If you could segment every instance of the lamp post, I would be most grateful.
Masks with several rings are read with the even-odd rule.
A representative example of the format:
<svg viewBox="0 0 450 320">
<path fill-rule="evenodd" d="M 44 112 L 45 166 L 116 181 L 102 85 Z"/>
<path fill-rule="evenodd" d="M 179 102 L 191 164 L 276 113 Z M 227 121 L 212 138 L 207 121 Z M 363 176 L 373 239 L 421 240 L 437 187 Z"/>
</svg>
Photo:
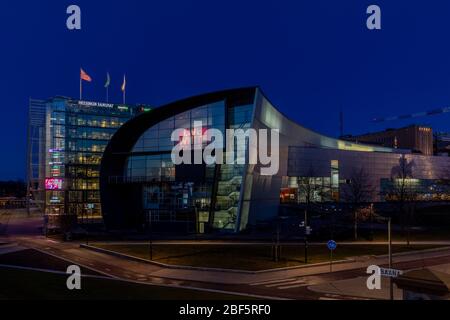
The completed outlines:
<svg viewBox="0 0 450 320">
<path fill-rule="evenodd" d="M 87 209 L 86 212 L 87 219 L 86 224 L 86 245 L 89 245 L 89 216 L 90 218 L 89 211 L 91 209 Z"/>
<path fill-rule="evenodd" d="M 149 210 L 149 229 L 150 233 L 149 242 L 149 249 L 150 261 L 154 260 L 153 259 L 153 242 L 152 237 L 153 239 L 152 228 L 152 212 L 153 211 Z"/>
<path fill-rule="evenodd" d="M 308 242 L 307 238 L 309 230 L 308 231 L 307 214 L 307 209 L 305 209 L 304 225 L 305 229 L 304 238 L 304 248 L 305 260 L 305 264 L 309 263 L 308 262 Z"/>
<path fill-rule="evenodd" d="M 275 262 L 278 262 L 280 257 L 279 250 L 280 250 L 279 245 L 280 247 L 280 220 L 279 218 L 277 222 L 276 237 L 275 254 Z"/>
<path fill-rule="evenodd" d="M 374 205 L 375 204 L 371 203 L 370 208 L 370 236 L 372 241 L 373 241 L 374 233 L 373 216 L 374 209 Z"/>
<path fill-rule="evenodd" d="M 389 217 L 388 222 L 388 243 L 389 261 L 389 269 L 392 269 L 392 263 L 393 265 L 392 258 L 392 238 L 391 231 L 392 233 L 391 226 L 391 217 Z M 393 281 L 391 277 L 390 280 L 390 300 L 392 300 L 394 299 L 393 288 Z"/>
</svg>

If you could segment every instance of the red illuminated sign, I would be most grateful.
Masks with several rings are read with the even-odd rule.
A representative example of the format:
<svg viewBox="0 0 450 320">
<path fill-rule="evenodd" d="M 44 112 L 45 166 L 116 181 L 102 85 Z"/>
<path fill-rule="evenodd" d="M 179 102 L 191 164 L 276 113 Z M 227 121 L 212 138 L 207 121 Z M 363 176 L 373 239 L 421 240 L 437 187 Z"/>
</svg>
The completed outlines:
<svg viewBox="0 0 450 320">
<path fill-rule="evenodd" d="M 52 178 L 50 179 L 45 179 L 45 189 L 48 190 L 62 190 L 63 179 L 58 179 Z"/>
</svg>

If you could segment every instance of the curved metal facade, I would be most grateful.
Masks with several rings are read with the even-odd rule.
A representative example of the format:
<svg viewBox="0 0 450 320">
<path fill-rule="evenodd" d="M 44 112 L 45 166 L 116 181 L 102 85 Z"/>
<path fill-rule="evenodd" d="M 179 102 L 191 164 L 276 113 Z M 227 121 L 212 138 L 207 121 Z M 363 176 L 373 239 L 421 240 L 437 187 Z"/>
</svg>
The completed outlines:
<svg viewBox="0 0 450 320">
<path fill-rule="evenodd" d="M 397 158 L 404 152 L 394 149 L 358 144 L 327 137 L 305 128 L 290 120 L 275 108 L 257 87 L 251 87 L 217 92 L 194 97 L 172 103 L 136 117 L 125 124 L 114 136 L 107 147 L 101 164 L 101 192 L 104 221 L 109 229 L 139 229 L 152 222 L 165 228 L 196 232 L 207 232 L 211 230 L 241 231 L 261 221 L 269 220 L 277 216 L 280 203 L 280 190 L 289 187 L 289 179 L 304 173 L 296 169 L 308 167 L 308 154 L 317 154 L 317 150 L 327 153 L 325 164 L 317 171 L 330 170 L 329 159 L 347 158 L 362 153 L 366 162 L 375 153 L 377 158 Z M 277 174 L 269 176 L 261 175 L 261 165 L 254 165 L 174 166 L 169 163 L 171 146 L 168 133 L 175 128 L 190 126 L 196 118 L 205 121 L 209 128 L 218 127 L 222 130 L 231 128 L 278 129 L 280 134 L 279 169 Z M 362 163 L 356 159 L 351 166 L 358 166 Z"/>
<path fill-rule="evenodd" d="M 121 127 L 111 140 L 106 149 L 102 160 L 100 181 L 103 215 L 106 226 L 110 229 L 139 229 L 149 222 L 143 202 L 143 185 L 154 184 L 154 182 L 128 178 L 126 172 L 130 156 L 134 155 L 133 150 L 141 137 L 147 130 L 164 121 L 193 109 L 203 106 L 220 102 L 224 102 L 224 111 L 229 110 L 236 106 L 253 105 L 257 88 L 251 87 L 222 91 L 189 98 L 157 108 L 147 113 L 138 116 L 131 120 Z M 139 155 L 153 156 L 155 152 L 138 152 Z M 215 168 L 213 178 L 220 173 L 220 168 Z M 217 183 L 213 182 L 213 188 L 218 189 Z M 186 171 L 186 168 L 179 168 L 179 171 Z M 224 117 L 228 118 L 228 113 L 224 113 Z M 217 190 L 211 190 L 212 193 L 217 193 Z M 177 225 L 184 225 L 183 221 Z M 184 183 L 187 178 L 182 178 Z"/>
</svg>

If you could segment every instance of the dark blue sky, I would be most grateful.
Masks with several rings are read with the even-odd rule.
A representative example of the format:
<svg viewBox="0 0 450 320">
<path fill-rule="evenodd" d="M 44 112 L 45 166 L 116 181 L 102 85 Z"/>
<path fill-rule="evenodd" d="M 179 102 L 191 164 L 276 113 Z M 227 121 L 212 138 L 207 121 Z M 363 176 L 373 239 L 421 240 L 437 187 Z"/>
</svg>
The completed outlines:
<svg viewBox="0 0 450 320">
<path fill-rule="evenodd" d="M 275 105 L 291 118 L 308 127 L 332 136 L 339 135 L 339 110 L 341 105 L 345 113 L 345 133 L 359 133 L 408 124 L 404 121 L 377 125 L 370 123 L 370 118 L 422 111 L 450 105 L 450 1 L 402 1 L 329 0 L 255 1 L 188 1 L 100 0 L 78 1 L 48 0 L 32 1 L 4 0 L 0 9 L 1 65 L 0 145 L 2 152 L 0 163 L 0 179 L 24 178 L 25 172 L 27 102 L 29 97 L 44 98 L 56 95 L 78 96 L 80 65 L 93 77 L 94 83 L 85 86 L 85 99 L 100 100 L 104 98 L 103 86 L 106 70 L 112 75 L 111 98 L 116 101 L 121 101 L 120 85 L 125 71 L 128 78 L 127 102 L 159 105 L 184 97 L 225 88 L 259 84 Z M 382 31 L 366 30 L 366 7 L 377 3 L 382 9 Z M 66 30 L 66 7 L 76 3 L 82 10 L 82 31 Z M 449 131 L 449 114 L 414 120 L 442 131 Z"/>
</svg>

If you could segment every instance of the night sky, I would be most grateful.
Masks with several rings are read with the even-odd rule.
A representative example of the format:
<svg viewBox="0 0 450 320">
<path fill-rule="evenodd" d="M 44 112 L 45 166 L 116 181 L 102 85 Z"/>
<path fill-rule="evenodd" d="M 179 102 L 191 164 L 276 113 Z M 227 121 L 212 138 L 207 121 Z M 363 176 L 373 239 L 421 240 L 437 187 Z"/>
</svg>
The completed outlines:
<svg viewBox="0 0 450 320">
<path fill-rule="evenodd" d="M 248 1 L 241 0 L 169 1 L 120 0 L 110 1 L 3 0 L 0 7 L 1 67 L 0 143 L 2 155 L 0 159 L 0 180 L 25 178 L 26 132 L 28 97 L 43 98 L 59 95 L 78 97 L 80 65 L 92 76 L 94 83 L 85 85 L 85 100 L 104 100 L 105 93 L 103 87 L 106 71 L 110 72 L 112 79 L 110 94 L 112 101 L 121 102 L 120 86 L 124 72 L 128 79 L 127 102 L 159 105 L 188 96 L 228 88 L 259 84 L 271 101 L 285 114 L 307 127 L 332 136 L 339 135 L 339 109 L 343 109 L 345 116 L 345 132 L 354 134 L 408 124 L 413 122 L 431 125 L 438 131 L 449 131 L 450 114 L 412 120 L 375 124 L 370 122 L 371 118 L 409 113 L 450 106 L 450 1 L 393 1 L 337 0 Z M 82 12 L 82 31 L 69 31 L 66 27 L 66 7 L 71 4 L 80 5 Z M 371 4 L 378 4 L 382 11 L 382 31 L 369 31 L 366 27 L 366 8 Z"/>
</svg>

